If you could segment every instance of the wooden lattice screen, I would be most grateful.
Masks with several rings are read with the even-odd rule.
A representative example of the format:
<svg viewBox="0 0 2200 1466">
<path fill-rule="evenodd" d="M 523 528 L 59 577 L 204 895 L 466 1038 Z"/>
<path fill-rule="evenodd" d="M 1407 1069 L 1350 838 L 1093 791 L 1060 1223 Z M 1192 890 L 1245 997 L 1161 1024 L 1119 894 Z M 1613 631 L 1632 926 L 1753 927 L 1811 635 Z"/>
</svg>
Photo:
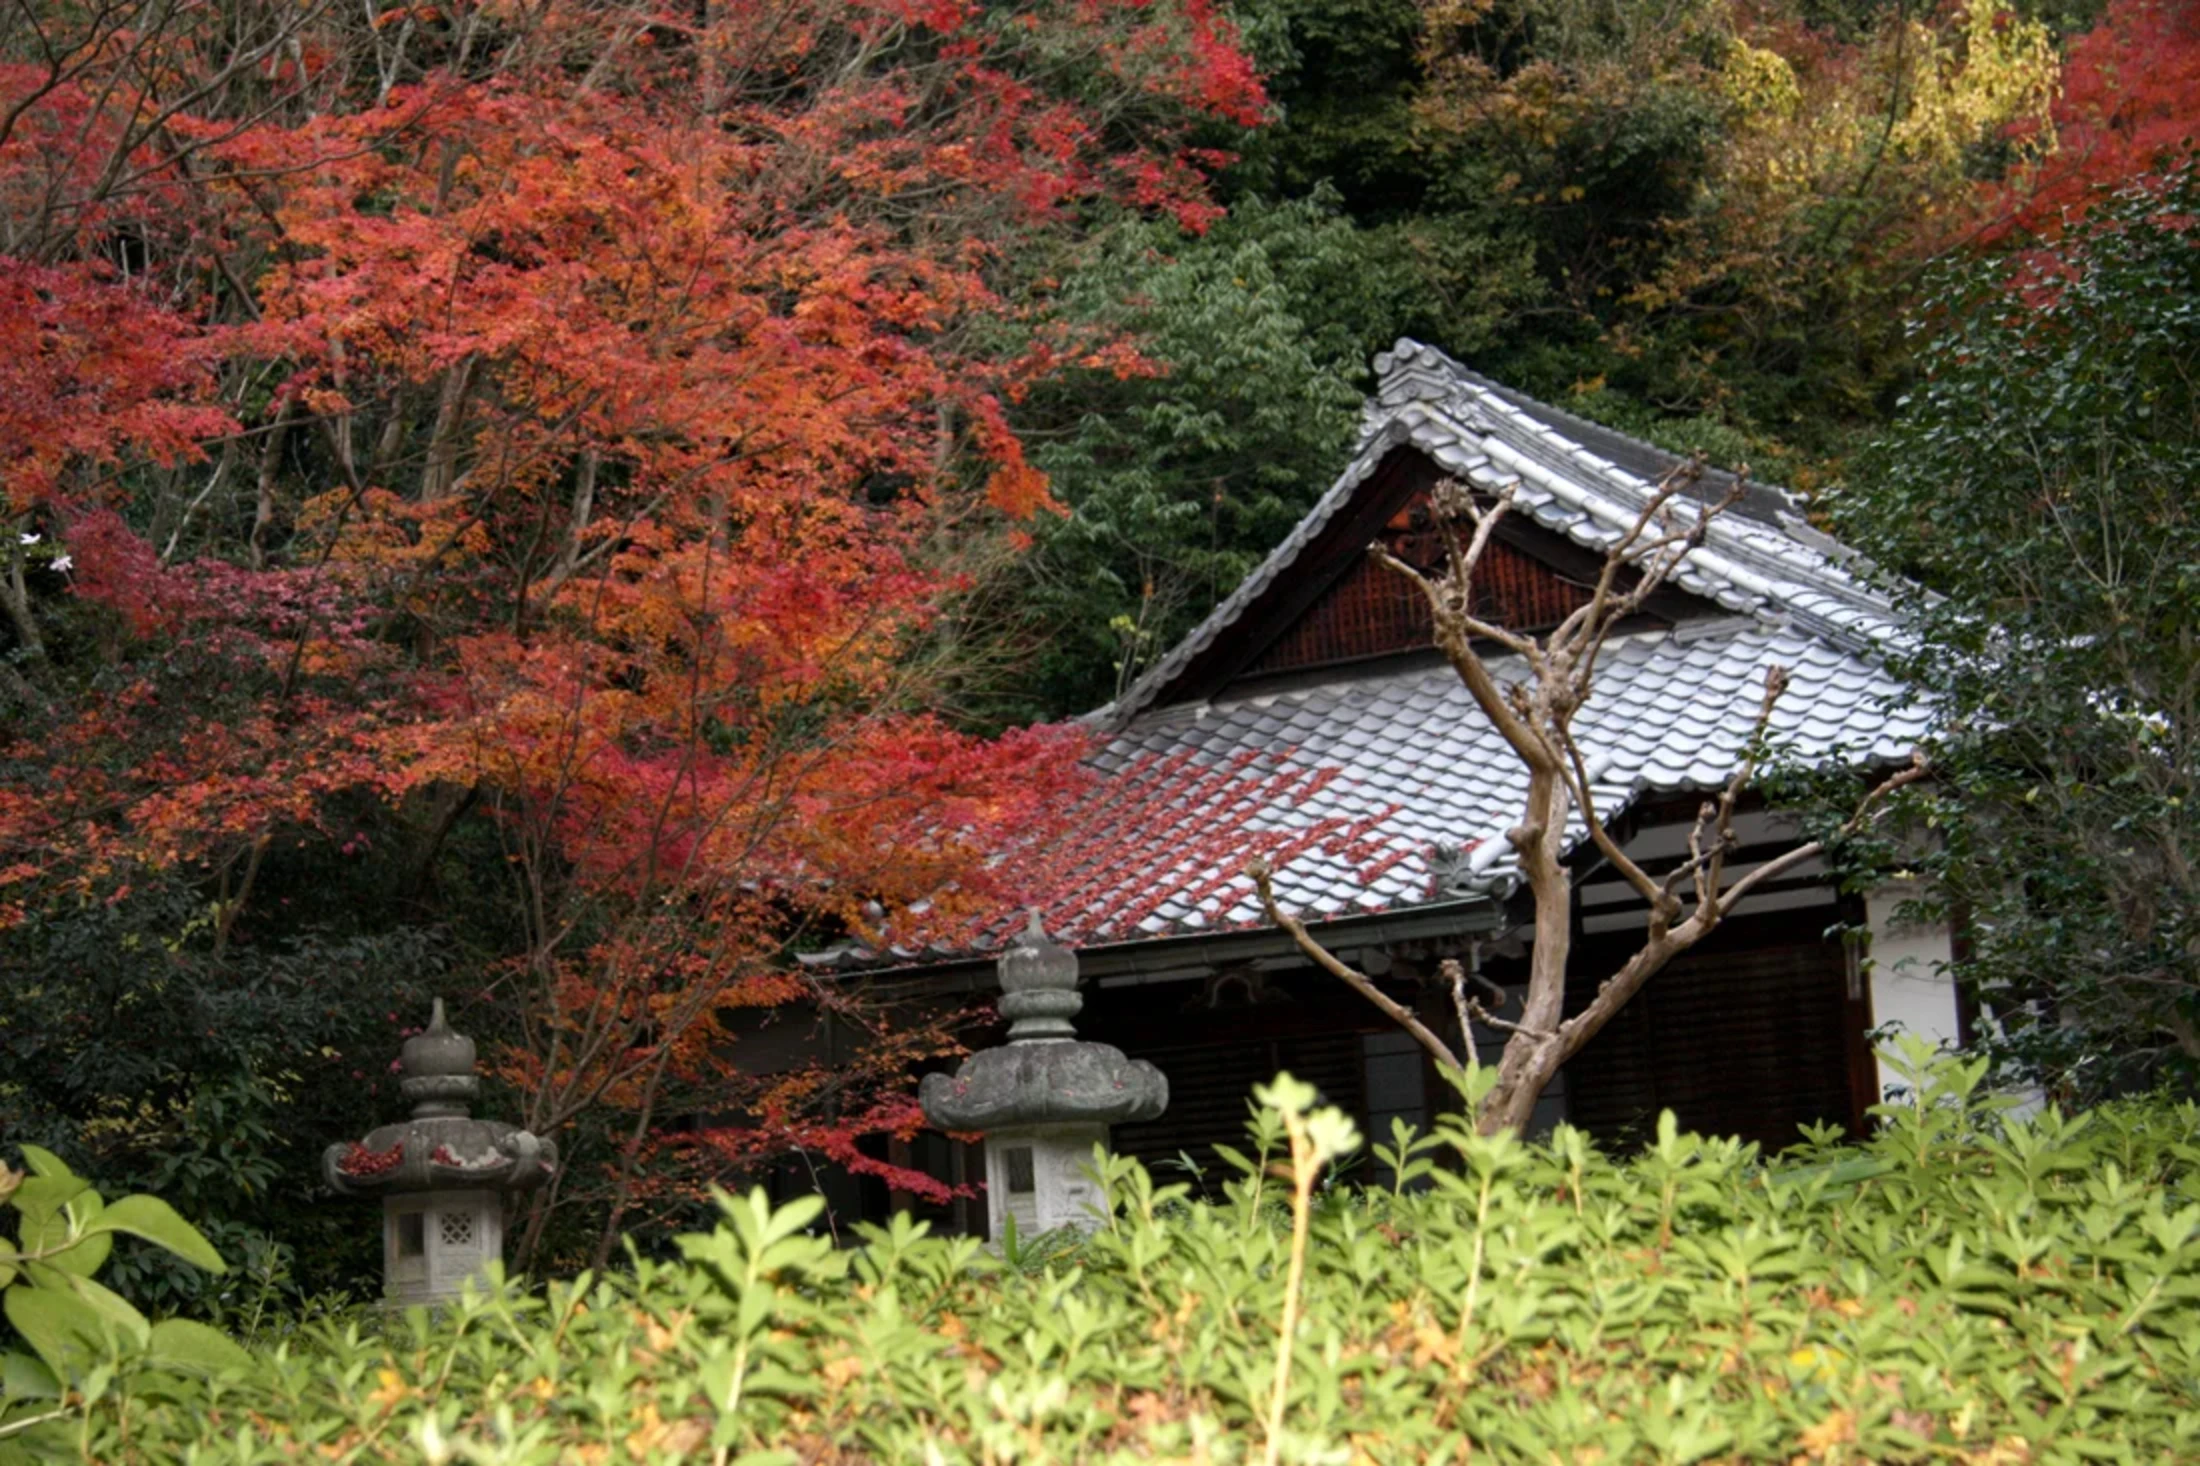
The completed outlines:
<svg viewBox="0 0 2200 1466">
<path fill-rule="evenodd" d="M 1287 671 L 1430 647 L 1433 628 L 1424 596 L 1403 575 L 1364 559 L 1319 597 L 1247 670 L 1255 674 Z M 1587 599 L 1588 590 L 1522 550 L 1499 541 L 1490 545 L 1477 570 L 1476 613 L 1486 620 L 1522 631 L 1553 626 Z M 1418 497 L 1385 526 L 1384 539 L 1392 554 L 1422 569 L 1440 566 L 1444 553 L 1441 537 L 1430 523 L 1425 497 Z"/>
</svg>

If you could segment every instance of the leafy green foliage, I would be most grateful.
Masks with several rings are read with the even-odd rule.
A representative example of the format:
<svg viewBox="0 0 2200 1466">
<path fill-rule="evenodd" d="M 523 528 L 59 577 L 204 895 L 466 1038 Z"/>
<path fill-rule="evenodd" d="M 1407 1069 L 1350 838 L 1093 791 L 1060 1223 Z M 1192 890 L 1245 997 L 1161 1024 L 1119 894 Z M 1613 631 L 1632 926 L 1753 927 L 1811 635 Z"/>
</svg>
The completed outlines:
<svg viewBox="0 0 2200 1466">
<path fill-rule="evenodd" d="M 1377 225 L 1411 215 L 1423 208 L 1431 181 L 1417 142 L 1412 100 L 1422 74 L 1417 55 L 1424 16 L 1413 0 L 1246 0 L 1236 7 L 1245 36 L 1264 75 L 1275 113 L 1273 122 L 1241 141 L 1241 158 L 1227 181 L 1253 195 L 1299 197 L 1325 186 L 1336 188 L 1353 219 Z"/>
<path fill-rule="evenodd" d="M 1639 1156 L 1617 1161 L 1568 1128 L 1534 1145 L 1444 1120 L 1433 1135 L 1394 1135 L 1397 1188 L 1300 1187 L 1301 1173 L 1351 1141 L 1286 1078 L 1226 1203 L 1195 1203 L 1120 1157 L 1101 1166 L 1112 1219 L 1027 1272 L 1007 1267 L 972 1239 L 934 1237 L 904 1217 L 838 1252 L 806 1229 L 815 1207 L 722 1197 L 719 1225 L 682 1243 L 686 1259 L 553 1285 L 538 1297 L 491 1289 L 435 1315 L 316 1327 L 245 1378 L 93 1412 L 83 1450 L 97 1460 L 285 1461 L 313 1453 L 361 1461 L 866 1461 L 1433 1460 L 1472 1448 L 1475 1460 L 2044 1462 L 2172 1459 L 2200 1421 L 2200 1211 L 2193 1107 L 2123 1104 L 2071 1119 L 2052 1109 L 2023 1117 L 1982 1093 L 1985 1065 L 1940 1063 L 1866 1144 L 1815 1140 L 1771 1162 L 1750 1146 L 1678 1134 L 1669 1119 Z M 1281 1432 L 1265 1430 L 1282 1379 Z M 1295 1284 L 1296 1326 L 1279 1332 Z"/>
<path fill-rule="evenodd" d="M 417 1023 L 446 957 L 422 930 L 346 931 L 377 914 L 362 871 L 351 871 L 351 885 L 277 882 L 269 904 L 299 921 L 290 934 L 220 945 L 209 938 L 215 909 L 183 879 L 144 872 L 132 900 L 61 903 L 33 913 L 8 935 L 11 987 L 0 1017 L 0 1133 L 62 1155 L 102 1189 L 160 1194 L 193 1218 L 239 1268 L 219 1279 L 153 1247 L 125 1247 L 110 1264 L 106 1282 L 138 1306 L 217 1320 L 248 1305 L 264 1287 L 291 1298 L 336 1287 L 365 1291 L 380 1263 L 373 1237 L 350 1207 L 330 1205 L 318 1182 L 318 1152 L 398 1101 L 389 1069 L 408 1023 Z"/>
<path fill-rule="evenodd" d="M 172 1397 L 181 1379 L 250 1370 L 251 1357 L 219 1331 L 189 1319 L 155 1322 L 95 1279 L 120 1233 L 141 1238 L 197 1269 L 220 1274 L 226 1267 L 215 1249 L 167 1203 L 150 1195 L 131 1195 L 110 1202 L 47 1150 L 23 1145 L 28 1176 L 0 1164 L 0 1202 L 16 1214 L 15 1240 L 0 1239 L 0 1312 L 9 1332 L 0 1334 L 0 1464 L 36 1458 L 24 1453 L 68 1448 L 71 1418 L 112 1398 L 163 1399 Z"/>
<path fill-rule="evenodd" d="M 1070 513 L 1036 528 L 1034 550 L 988 589 L 1004 606 L 1011 640 L 1034 648 L 1031 660 L 1019 658 L 1006 691 L 1042 710 L 1085 710 L 1104 701 L 1186 631 L 1281 539 L 1325 488 L 1350 447 L 1366 360 L 1380 344 L 1365 333 L 1396 313 L 1411 281 L 1370 263 L 1328 192 L 1283 205 L 1247 200 L 1201 237 L 1164 222 L 1133 221 L 1113 230 L 1065 288 L 1065 310 L 1090 323 L 1138 340 L 1145 368 L 1121 372 L 1096 362 L 1033 391 L 1023 415 L 1035 458 Z"/>
<path fill-rule="evenodd" d="M 1343 460 L 1350 403 L 1368 356 L 1403 333 L 1433 342 L 1496 379 L 1663 446 L 1811 491 L 1885 420 L 1912 366 L 1902 324 L 1930 258 L 2005 223 L 2081 159 L 2054 154 L 2058 85 L 2118 96 L 2115 78 L 2062 77 L 2054 34 L 2086 19 L 2085 3 L 1968 11 L 1853 0 L 1243 0 L 1233 8 L 1273 103 L 1265 126 L 1208 130 L 1238 160 L 1219 180 L 1231 212 L 1200 239 L 1159 224 L 1127 227 L 1067 273 L 1066 317 L 1126 331 L 1161 375 L 1114 378 L 1096 368 L 1036 387 L 1022 418 L 1071 518 L 1038 534 L 1039 556 L 997 580 L 966 644 L 995 649 L 1001 670 L 976 700 L 991 717 L 1087 711 L 1173 641 L 1267 549 Z"/>
<path fill-rule="evenodd" d="M 1963 920 L 1970 938 L 1958 971 L 1991 1010 L 1990 1049 L 2081 1099 L 2169 1077 L 2189 1089 L 2200 1070 L 2200 655 L 2192 612 L 2200 593 L 2200 391 L 2200 258 L 2191 223 L 2200 206 L 2200 165 L 2188 158 L 2159 178 L 2119 191 L 2047 248 L 1942 274 L 1920 333 L 1925 379 L 1834 504 L 1845 533 L 1884 564 L 1917 578 L 1906 593 L 1921 636 L 1904 670 L 1945 709 L 1949 725 L 1934 754 L 1942 779 L 1914 792 L 1912 819 L 1932 834 L 1924 847 L 1860 853 L 1932 877 L 1931 903 Z"/>
</svg>

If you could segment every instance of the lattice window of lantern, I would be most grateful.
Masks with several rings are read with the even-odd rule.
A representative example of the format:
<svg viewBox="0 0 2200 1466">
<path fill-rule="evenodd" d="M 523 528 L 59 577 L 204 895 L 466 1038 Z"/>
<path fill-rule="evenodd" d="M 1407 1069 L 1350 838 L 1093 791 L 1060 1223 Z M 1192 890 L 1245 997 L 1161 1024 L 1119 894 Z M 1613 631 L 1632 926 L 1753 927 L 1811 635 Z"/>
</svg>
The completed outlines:
<svg viewBox="0 0 2200 1466">
<path fill-rule="evenodd" d="M 475 1235 L 474 1217 L 469 1212 L 443 1212 L 439 1219 L 439 1233 L 442 1244 L 446 1247 L 464 1247 L 473 1245 Z"/>
</svg>

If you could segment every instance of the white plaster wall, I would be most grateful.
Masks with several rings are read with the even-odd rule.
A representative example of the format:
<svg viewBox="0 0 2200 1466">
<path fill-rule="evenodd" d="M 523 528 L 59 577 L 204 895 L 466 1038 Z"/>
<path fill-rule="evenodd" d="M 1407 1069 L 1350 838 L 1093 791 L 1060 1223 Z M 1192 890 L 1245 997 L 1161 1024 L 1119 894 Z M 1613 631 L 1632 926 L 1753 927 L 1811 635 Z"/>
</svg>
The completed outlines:
<svg viewBox="0 0 2200 1466">
<path fill-rule="evenodd" d="M 1897 883 L 1869 892 L 1865 902 L 1870 941 L 1863 957 L 1869 984 L 1873 1022 L 1876 1029 L 1897 1028 L 1937 1045 L 1957 1043 L 1960 1033 L 1956 988 L 1946 969 L 1954 954 L 1947 926 L 1898 920 L 1897 910 L 1916 895 L 1915 887 Z M 1889 1085 L 1901 1083 L 1882 1056 L 1878 1061 L 1881 1096 L 1885 1097 Z"/>
</svg>

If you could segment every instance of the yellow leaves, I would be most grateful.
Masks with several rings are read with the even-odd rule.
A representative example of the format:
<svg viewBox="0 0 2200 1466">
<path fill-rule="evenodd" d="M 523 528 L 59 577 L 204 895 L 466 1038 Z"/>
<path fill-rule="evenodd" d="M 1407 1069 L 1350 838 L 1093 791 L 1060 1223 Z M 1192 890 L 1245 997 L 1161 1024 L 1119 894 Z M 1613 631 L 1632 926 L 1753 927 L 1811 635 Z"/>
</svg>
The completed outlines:
<svg viewBox="0 0 2200 1466">
<path fill-rule="evenodd" d="M 629 1455 L 638 1460 L 644 1459 L 665 1436 L 667 1428 L 654 1401 L 644 1401 L 639 1410 L 635 1412 L 635 1428 L 627 1434 L 624 1443 Z"/>
<path fill-rule="evenodd" d="M 1734 106 L 1742 111 L 1782 119 L 1791 118 L 1802 102 L 1802 91 L 1795 70 L 1780 53 L 1737 39 L 1731 41 L 1719 73 L 1720 89 Z"/>
<path fill-rule="evenodd" d="M 1674 238 L 1657 271 L 1622 298 L 1647 315 L 1675 309 L 1714 293 L 1740 291 L 1767 310 L 1791 309 L 1823 280 L 1829 202 L 1863 201 L 1830 217 L 1863 231 L 1855 242 L 1831 241 L 1866 259 L 1930 250 L 1964 211 L 1977 188 L 1968 166 L 1978 146 L 2010 133 L 2046 147 L 2048 110 L 2056 92 L 2057 62 L 2045 27 L 1984 5 L 1933 12 L 1922 19 L 1892 12 L 1856 41 L 1835 41 L 1818 33 L 1748 28 L 1724 37 L 1706 86 L 1725 105 L 1725 136 L 1708 161 L 1699 208 L 1672 225 Z"/>
<path fill-rule="evenodd" d="M 1435 1362 L 1449 1367 L 1455 1365 L 1460 1355 L 1459 1340 L 1438 1324 L 1421 1300 L 1393 1300 L 1389 1310 L 1392 1323 L 1385 1336 L 1387 1344 L 1394 1353 L 1408 1357 L 1414 1370 L 1423 1370 Z"/>
<path fill-rule="evenodd" d="M 1798 1462 L 1823 1459 L 1841 1445 L 1853 1442 L 1856 1438 L 1856 1421 L 1852 1413 L 1846 1410 L 1836 1410 L 1814 1425 L 1805 1429 L 1799 1437 L 1799 1443 L 1803 1448 L 1803 1453 L 1794 1459 Z"/>
<path fill-rule="evenodd" d="M 1820 1381 L 1832 1379 L 1838 1365 L 1846 1359 L 1840 1351 L 1825 1346 L 1805 1345 L 1791 1352 L 1787 1357 L 1788 1364 L 1795 1369 L 1808 1372 Z"/>
<path fill-rule="evenodd" d="M 367 1401 L 382 1410 L 389 1410 L 415 1392 L 398 1371 L 390 1368 L 383 1368 L 377 1371 L 377 1387 L 366 1395 Z"/>
<path fill-rule="evenodd" d="M 1900 149 L 1949 165 L 1959 163 L 1964 150 L 2015 123 L 2029 124 L 2028 134 L 2044 149 L 2053 145 L 2050 111 L 2061 73 L 2051 33 L 2042 22 L 2024 19 L 1979 3 L 1964 12 L 1959 34 L 1937 33 L 1920 22 L 1910 21 L 1905 82 L 1912 100 L 1894 128 L 1893 140 Z"/>
<path fill-rule="evenodd" d="M 1425 23 L 1431 30 L 1465 28 L 1478 24 L 1487 17 L 1493 8 L 1494 0 L 1433 0 L 1423 8 Z"/>
<path fill-rule="evenodd" d="M 1430 1364 L 1440 1362 L 1448 1367 L 1456 1361 L 1459 1351 L 1457 1338 L 1450 1332 L 1437 1327 L 1431 1322 L 1423 1322 L 1413 1330 L 1413 1362 L 1415 1368 L 1427 1368 Z"/>
<path fill-rule="evenodd" d="M 1181 1339 L 1188 1323 L 1203 1300 L 1199 1294 L 1188 1290 L 1179 1296 L 1176 1307 L 1168 1314 L 1156 1313 L 1151 1320 L 1150 1334 L 1157 1342 L 1170 1347 Z"/>
<path fill-rule="evenodd" d="M 709 1439 L 710 1427 L 702 1418 L 684 1416 L 669 1422 L 663 1420 L 655 1401 L 645 1401 L 634 1414 L 635 1426 L 624 1438 L 623 1444 L 629 1456 L 636 1462 L 654 1460 L 677 1460 L 700 1448 Z"/>
<path fill-rule="evenodd" d="M 637 1321 L 641 1326 L 647 1346 L 653 1352 L 663 1354 L 671 1351 L 678 1345 L 693 1317 L 692 1310 L 679 1310 L 670 1315 L 664 1324 L 645 1313 L 637 1314 Z"/>
</svg>

